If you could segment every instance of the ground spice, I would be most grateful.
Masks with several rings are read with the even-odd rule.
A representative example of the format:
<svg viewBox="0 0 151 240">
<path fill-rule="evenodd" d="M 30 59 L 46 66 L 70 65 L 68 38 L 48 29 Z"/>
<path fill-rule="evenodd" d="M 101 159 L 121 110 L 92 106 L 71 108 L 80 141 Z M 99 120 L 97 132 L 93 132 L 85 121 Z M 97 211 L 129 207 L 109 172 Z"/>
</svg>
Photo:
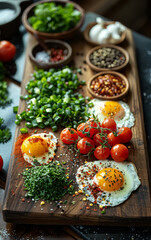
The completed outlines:
<svg viewBox="0 0 151 240">
<path fill-rule="evenodd" d="M 21 134 L 18 138 L 15 144 L 14 151 L 13 153 L 15 158 L 17 158 L 18 162 L 24 164 L 25 161 L 24 160 L 21 150 L 21 146 L 23 142 L 26 138 L 30 136 L 30 134 L 28 133 L 24 133 L 26 134 Z"/>
</svg>

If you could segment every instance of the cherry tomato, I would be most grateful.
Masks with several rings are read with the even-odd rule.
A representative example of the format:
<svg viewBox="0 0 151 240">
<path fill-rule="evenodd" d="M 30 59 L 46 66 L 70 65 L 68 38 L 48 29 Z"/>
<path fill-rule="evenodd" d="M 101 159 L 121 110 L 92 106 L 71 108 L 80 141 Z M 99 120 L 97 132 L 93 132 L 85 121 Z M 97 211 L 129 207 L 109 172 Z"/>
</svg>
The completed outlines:
<svg viewBox="0 0 151 240">
<path fill-rule="evenodd" d="M 94 142 L 91 138 L 86 137 L 81 139 L 80 139 L 77 144 L 77 150 L 78 148 L 81 154 L 86 154 L 90 152 L 95 147 L 95 143 Z"/>
<path fill-rule="evenodd" d="M 87 135 L 86 124 L 84 123 L 82 123 L 78 125 L 77 130 L 78 135 L 83 138 L 86 137 L 87 137 Z M 87 125 L 87 127 L 88 127 L 88 126 Z"/>
<path fill-rule="evenodd" d="M 12 60 L 14 57 L 16 53 L 16 49 L 15 45 L 8 41 L 2 40 L 4 41 L 0 41 L 0 61 L 6 62 Z"/>
<path fill-rule="evenodd" d="M 111 133 L 110 133 L 107 135 L 108 143 L 110 146 L 113 146 L 121 142 L 121 138 L 120 135 L 115 136 L 112 131 Z"/>
<path fill-rule="evenodd" d="M 106 141 L 106 137 L 101 135 L 101 133 L 98 133 L 94 135 L 93 138 L 94 141 L 96 146 L 99 146 Z"/>
<path fill-rule="evenodd" d="M 111 132 L 112 131 L 114 131 L 115 133 L 117 126 L 116 125 L 116 121 L 115 123 L 114 119 L 113 119 L 107 118 L 109 119 L 105 119 L 102 123 L 102 128 L 106 128 L 110 130 L 106 130 L 106 132 L 107 134 Z"/>
<path fill-rule="evenodd" d="M 128 149 L 125 145 L 121 144 L 118 144 L 114 145 L 111 149 L 111 156 L 115 161 L 120 162 L 125 161 L 128 157 L 129 154 Z"/>
<path fill-rule="evenodd" d="M 130 141 L 132 137 L 132 132 L 130 128 L 126 127 L 123 127 L 119 129 L 119 133 L 121 137 L 121 143 L 126 143 Z"/>
<path fill-rule="evenodd" d="M 110 149 L 107 147 L 102 147 L 101 145 L 97 147 L 94 152 L 94 156 L 98 159 L 100 160 L 104 160 L 108 158 L 110 154 Z"/>
<path fill-rule="evenodd" d="M 60 135 L 60 139 L 61 139 L 63 143 L 67 144 L 71 144 L 76 143 L 74 142 L 78 139 L 78 135 L 75 129 L 71 128 L 66 128 L 62 130 Z"/>
<path fill-rule="evenodd" d="M 3 159 L 1 155 L 0 156 L 0 172 L 2 170 L 3 166 Z"/>
<path fill-rule="evenodd" d="M 93 119 L 89 119 L 86 123 L 81 123 L 77 128 L 77 132 L 79 136 L 83 138 L 86 137 L 91 137 L 99 131 L 97 128 L 97 124 L 96 121 L 95 123 Z"/>
<path fill-rule="evenodd" d="M 90 135 L 91 137 L 97 133 L 100 132 L 99 125 L 100 124 L 96 122 L 95 123 L 94 118 L 90 118 L 87 122 L 90 126 L 91 130 L 90 128 Z"/>
</svg>

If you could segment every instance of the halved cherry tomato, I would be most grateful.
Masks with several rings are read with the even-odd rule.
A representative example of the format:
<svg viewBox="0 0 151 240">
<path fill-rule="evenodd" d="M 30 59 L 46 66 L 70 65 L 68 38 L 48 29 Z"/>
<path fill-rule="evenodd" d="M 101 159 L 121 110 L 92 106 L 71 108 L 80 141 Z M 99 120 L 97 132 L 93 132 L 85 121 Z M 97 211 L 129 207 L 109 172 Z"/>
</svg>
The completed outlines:
<svg viewBox="0 0 151 240">
<path fill-rule="evenodd" d="M 90 119 L 85 123 L 80 123 L 82 124 L 78 125 L 77 130 L 78 135 L 81 137 L 91 137 L 99 131 L 98 127 L 97 129 L 97 124 L 98 123 L 94 122 L 94 119 Z"/>
<path fill-rule="evenodd" d="M 126 127 L 123 127 L 119 129 L 119 133 L 121 137 L 121 143 L 126 143 L 130 141 L 132 137 L 132 132 L 130 128 Z"/>
<path fill-rule="evenodd" d="M 16 49 L 15 45 L 8 41 L 2 40 L 4 41 L 0 41 L 0 61 L 6 62 L 12 60 L 14 57 L 16 53 Z"/>
<path fill-rule="evenodd" d="M 0 172 L 2 170 L 3 166 L 3 159 L 1 155 L 0 156 Z"/>
<path fill-rule="evenodd" d="M 94 135 L 93 138 L 94 141 L 96 146 L 100 146 L 101 145 L 106 141 L 106 136 L 105 138 L 104 134 L 98 133 Z"/>
<path fill-rule="evenodd" d="M 102 147 L 101 145 L 97 147 L 94 152 L 94 156 L 98 159 L 100 160 L 104 160 L 108 158 L 110 154 L 110 149 L 107 147 Z"/>
<path fill-rule="evenodd" d="M 128 157 L 129 154 L 128 149 L 125 145 L 121 144 L 118 144 L 114 145 L 111 149 L 111 156 L 115 161 L 120 162 L 125 161 Z"/>
<path fill-rule="evenodd" d="M 77 150 L 78 148 L 81 154 L 86 154 L 90 152 L 95 147 L 95 143 L 94 142 L 91 138 L 86 137 L 81 139 L 77 142 Z"/>
<path fill-rule="evenodd" d="M 111 132 L 111 131 L 115 132 L 117 127 L 116 125 L 116 121 L 115 123 L 114 119 L 113 119 L 107 118 L 109 119 L 105 119 L 102 123 L 102 128 L 106 128 L 110 130 L 106 130 L 106 132 L 107 134 Z"/>
<path fill-rule="evenodd" d="M 121 138 L 120 135 L 117 135 L 117 136 L 112 133 L 114 132 L 112 132 L 107 135 L 108 143 L 110 146 L 113 146 L 120 143 L 121 142 Z"/>
<path fill-rule="evenodd" d="M 75 129 L 71 128 L 66 128 L 62 130 L 60 135 L 60 139 L 61 139 L 63 143 L 67 144 L 71 144 L 76 143 L 74 142 L 78 139 L 78 135 Z"/>
</svg>

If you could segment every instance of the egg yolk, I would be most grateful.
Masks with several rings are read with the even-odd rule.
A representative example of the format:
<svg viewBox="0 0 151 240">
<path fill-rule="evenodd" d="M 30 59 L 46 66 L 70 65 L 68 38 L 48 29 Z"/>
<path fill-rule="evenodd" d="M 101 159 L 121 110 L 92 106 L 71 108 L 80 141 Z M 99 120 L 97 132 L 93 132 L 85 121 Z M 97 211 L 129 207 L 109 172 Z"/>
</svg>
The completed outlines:
<svg viewBox="0 0 151 240">
<path fill-rule="evenodd" d="M 39 157 L 43 155 L 47 152 L 48 152 L 48 145 L 46 141 L 42 138 L 39 136 L 31 136 L 27 138 L 26 138 L 23 143 L 21 147 L 22 152 L 27 154 L 28 156 L 35 157 Z"/>
<path fill-rule="evenodd" d="M 105 168 L 103 169 L 99 172 L 96 175 L 97 182 L 101 190 L 108 191 L 110 192 L 115 191 L 119 189 L 123 186 L 124 182 L 124 177 L 121 171 L 117 170 L 118 169 L 109 168 Z"/>
<path fill-rule="evenodd" d="M 116 120 L 122 119 L 125 115 L 125 112 L 123 108 L 120 103 L 112 101 L 108 101 L 107 103 L 106 101 L 103 107 L 101 106 L 100 108 L 102 112 L 103 115 L 107 118 L 112 118 Z"/>
</svg>

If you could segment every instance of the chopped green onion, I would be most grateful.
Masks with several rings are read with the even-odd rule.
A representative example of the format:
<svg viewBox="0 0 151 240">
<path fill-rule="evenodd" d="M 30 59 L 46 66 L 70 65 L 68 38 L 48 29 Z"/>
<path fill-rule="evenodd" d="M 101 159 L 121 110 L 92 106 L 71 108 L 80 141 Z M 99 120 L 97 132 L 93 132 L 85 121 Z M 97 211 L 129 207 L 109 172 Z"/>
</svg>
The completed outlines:
<svg viewBox="0 0 151 240">
<path fill-rule="evenodd" d="M 22 134 L 27 133 L 28 132 L 27 128 L 21 128 L 20 131 Z"/>
</svg>

